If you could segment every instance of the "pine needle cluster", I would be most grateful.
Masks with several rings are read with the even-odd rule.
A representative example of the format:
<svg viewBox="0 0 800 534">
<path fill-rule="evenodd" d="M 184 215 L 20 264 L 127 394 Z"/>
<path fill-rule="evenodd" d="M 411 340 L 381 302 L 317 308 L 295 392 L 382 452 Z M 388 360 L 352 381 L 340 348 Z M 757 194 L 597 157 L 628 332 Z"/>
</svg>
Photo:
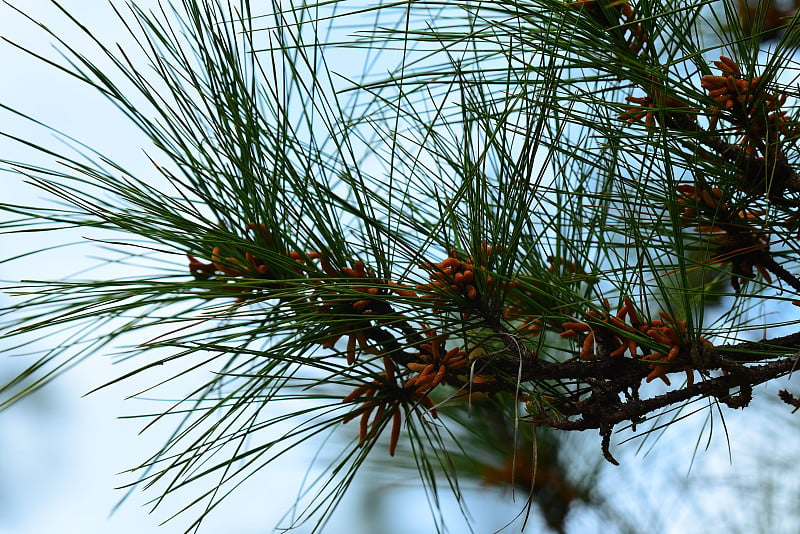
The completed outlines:
<svg viewBox="0 0 800 534">
<path fill-rule="evenodd" d="M 76 156 L 4 132 L 2 136 L 37 149 L 50 165 L 5 160 L 5 166 L 58 201 L 28 206 L 5 202 L 3 232 L 55 231 L 70 226 L 105 244 L 108 255 L 141 268 L 141 277 L 9 282 L 14 300 L 3 311 L 8 352 L 21 352 L 32 337 L 68 336 L 0 390 L 0 408 L 7 408 L 85 358 L 144 333 L 130 358 L 140 364 L 113 384 L 137 374 L 158 372 L 157 384 L 202 368 L 214 371 L 156 418 L 176 421 L 172 439 L 139 468 L 140 484 L 161 486 L 163 498 L 204 478 L 217 481 L 184 509 L 199 509 L 188 530 L 195 529 L 235 486 L 309 438 L 347 435 L 293 526 L 309 520 L 319 531 L 369 455 L 412 458 L 435 512 L 442 486 L 460 496 L 460 478 L 525 487 L 555 530 L 561 530 L 571 502 L 591 502 L 590 482 L 569 480 L 555 431 L 596 431 L 598 457 L 614 464 L 613 432 L 648 433 L 703 401 L 709 407 L 747 408 L 757 386 L 783 379 L 796 368 L 800 337 L 793 312 L 800 303 L 800 190 L 797 97 L 791 77 L 798 38 L 794 14 L 767 25 L 729 2 L 573 0 L 473 2 L 318 3 L 185 0 L 152 12 L 130 5 L 116 12 L 139 49 L 131 52 L 101 41 L 74 19 L 103 60 L 103 66 L 40 24 L 63 55 L 59 60 L 30 54 L 99 91 L 149 138 L 150 175 L 137 174 L 91 151 Z M 780 397 L 796 410 L 798 393 L 789 384 Z"/>
</svg>

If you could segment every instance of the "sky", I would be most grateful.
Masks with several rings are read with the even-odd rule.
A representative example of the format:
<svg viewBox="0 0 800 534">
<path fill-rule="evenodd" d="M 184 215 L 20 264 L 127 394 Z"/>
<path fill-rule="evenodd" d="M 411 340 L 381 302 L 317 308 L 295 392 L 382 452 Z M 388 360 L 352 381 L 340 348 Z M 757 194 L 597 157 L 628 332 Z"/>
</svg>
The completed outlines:
<svg viewBox="0 0 800 534">
<path fill-rule="evenodd" d="M 134 389 L 112 388 L 83 397 L 85 393 L 118 375 L 119 370 L 108 356 L 96 355 L 37 395 L 0 415 L 0 534 L 80 533 L 85 534 L 155 532 L 157 524 L 167 518 L 168 513 L 149 514 L 145 503 L 156 495 L 137 492 L 112 515 L 111 511 L 125 493 L 115 488 L 132 480 L 119 474 L 144 459 L 167 438 L 165 427 L 139 435 L 142 423 L 117 418 L 122 415 L 140 413 L 143 407 L 123 398 Z M 146 146 L 142 138 L 111 105 L 94 92 L 5 42 L 0 42 L 0 61 L 6 73 L 0 87 L 0 102 L 38 118 L 120 161 L 145 169 L 146 161 L 140 148 Z M 253 483 L 228 503 L 229 514 L 209 521 L 207 532 L 266 532 L 265 525 L 275 524 L 292 501 L 291 493 L 274 492 L 265 499 L 264 489 Z M 0 265 L 0 280 L 60 279 L 89 265 L 91 261 L 72 252 L 57 251 L 28 261 Z M 65 0 L 61 4 L 106 42 L 122 41 L 125 36 L 106 1 Z M 34 24 L 2 3 L 0 7 L 0 35 L 10 41 L 57 58 L 51 40 Z M 88 46 L 87 40 L 46 0 L 13 1 L 33 19 L 44 24 L 66 40 Z M 66 239 L 79 239 L 80 234 L 2 236 L 4 254 L 47 245 Z M 43 144 L 60 143 L 55 136 L 4 113 L 2 130 Z M 38 202 L 43 195 L 21 181 L 20 176 L 2 176 L 5 200 Z M 37 162 L 39 155 L 3 138 L 0 143 L 3 158 Z M 276 466 L 271 476 L 296 478 L 296 466 Z M 2 373 L 6 379 L 22 364 L 3 362 Z M 163 528 L 163 532 L 182 532 L 177 522 Z M 55 340 L 45 339 L 38 343 L 41 349 Z M 0 295 L 6 305 L 10 297 Z"/>
<path fill-rule="evenodd" d="M 85 393 L 120 374 L 111 357 L 98 354 L 42 392 L 0 415 L 0 534 L 122 534 L 148 532 L 181 532 L 181 521 L 156 529 L 175 507 L 151 513 L 145 503 L 156 495 L 135 492 L 123 506 L 110 514 L 124 493 L 114 488 L 132 480 L 120 474 L 148 456 L 165 438 L 169 428 L 159 427 L 141 434 L 142 422 L 118 417 L 143 412 L 148 405 L 124 398 L 141 383 L 105 389 L 84 397 Z M 5 72 L 0 87 L 0 102 L 39 118 L 131 168 L 146 170 L 148 163 L 141 149 L 147 143 L 113 107 L 93 92 L 4 41 L 0 43 L 0 62 Z M 240 489 L 225 505 L 225 513 L 211 516 L 202 532 L 244 534 L 269 531 L 295 499 L 291 486 L 304 472 L 315 450 L 301 450 L 298 454 L 269 468 Z M 621 453 L 627 461 L 604 480 L 608 486 L 638 488 L 638 497 L 630 504 L 660 502 L 675 509 L 675 533 L 694 522 L 703 501 L 682 502 L 679 494 L 659 495 L 648 477 L 683 480 L 690 469 L 686 458 L 691 456 L 704 421 L 698 417 L 686 432 L 693 437 L 659 449 L 667 469 L 654 473 L 643 471 L 634 446 Z M 0 280 L 61 278 L 92 264 L 90 258 L 56 251 L 30 260 L 0 265 Z M 120 25 L 105 1 L 65 0 L 61 3 L 103 41 L 125 41 Z M 4 4 L 0 4 L 0 36 L 38 52 L 55 56 L 51 41 L 37 26 Z M 392 488 L 398 494 L 392 501 L 399 510 L 388 510 L 389 516 L 404 518 L 396 532 L 426 531 L 427 505 L 413 480 L 406 485 Z M 499 528 L 519 510 L 519 503 L 501 503 L 499 496 L 480 487 L 471 489 L 478 532 Z M 45 24 L 66 40 L 88 46 L 88 41 L 47 0 L 10 0 L 37 21 Z M 363 506 L 354 498 L 336 515 L 327 532 L 355 534 L 369 531 Z M 728 475 L 731 464 L 723 440 L 716 439 L 716 454 L 701 453 L 692 467 L 693 476 Z M 58 242 L 66 235 L 79 240 L 80 233 L 53 235 L 2 236 L 4 256 Z M 4 113 L 1 130 L 42 143 L 57 143 L 56 137 Z M 4 194 L 16 201 L 36 201 L 43 196 L 16 176 L 2 175 Z M 6 139 L 0 139 L 0 157 L 30 161 L 40 156 Z M 758 423 L 732 414 L 729 427 L 734 435 L 752 436 Z M 713 500 L 735 509 L 736 503 L 730 492 L 714 487 Z M 6 378 L 22 367 L 12 358 L 0 368 Z M 602 531 L 601 524 L 584 525 L 582 532 Z M 56 340 L 42 339 L 30 348 L 51 346 Z M 368 487 L 356 490 L 362 496 L 376 489 Z M 732 455 L 746 456 L 746 447 Z M 0 294 L 4 306 L 11 298 Z"/>
</svg>

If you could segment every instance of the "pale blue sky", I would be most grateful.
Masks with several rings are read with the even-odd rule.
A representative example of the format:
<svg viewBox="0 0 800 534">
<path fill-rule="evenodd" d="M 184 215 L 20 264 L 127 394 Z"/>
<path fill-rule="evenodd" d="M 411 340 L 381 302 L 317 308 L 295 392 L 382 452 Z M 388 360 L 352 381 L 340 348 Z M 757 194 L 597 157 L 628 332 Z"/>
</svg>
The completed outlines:
<svg viewBox="0 0 800 534">
<path fill-rule="evenodd" d="M 144 503 L 157 495 L 137 493 L 111 518 L 108 513 L 123 493 L 112 488 L 131 480 L 116 474 L 142 460 L 162 442 L 168 429 L 163 427 L 139 436 L 140 423 L 117 419 L 120 415 L 144 412 L 147 405 L 122 399 L 137 388 L 132 384 L 104 390 L 82 399 L 81 395 L 120 373 L 109 358 L 98 354 L 46 391 L 0 416 L 0 534 L 139 534 L 143 532 L 181 532 L 182 520 L 158 530 L 155 526 L 181 503 L 175 501 L 164 510 L 150 516 Z M 0 101 L 42 119 L 131 168 L 147 169 L 141 149 L 145 142 L 114 108 L 90 89 L 80 85 L 0 41 L 0 64 L 5 72 L 0 87 Z M 313 450 L 307 450 L 257 476 L 237 492 L 223 508 L 225 513 L 211 516 L 202 532 L 244 534 L 269 531 L 294 499 L 293 485 L 303 473 Z M 633 444 L 617 455 L 625 459 L 621 468 L 611 471 L 603 483 L 631 499 L 631 507 L 661 503 L 675 508 L 675 532 L 682 532 L 701 515 L 702 502 L 682 503 L 680 492 L 663 495 L 649 477 L 659 480 L 683 480 L 703 419 L 702 415 L 686 425 L 686 438 L 659 450 L 666 468 L 659 472 L 644 471 Z M 60 278 L 90 264 L 81 256 L 52 253 L 42 260 L 0 264 L 0 280 Z M 124 37 L 107 3 L 100 0 L 63 0 L 63 4 L 105 41 L 117 41 Z M 500 504 L 495 493 L 478 487 L 472 492 L 478 532 L 488 531 L 512 519 L 522 502 Z M 0 35 L 54 56 L 50 43 L 35 26 L 0 3 Z M 398 491 L 397 504 L 404 510 L 392 516 L 404 518 L 397 532 L 424 532 L 428 509 L 415 479 L 407 481 L 411 491 Z M 84 40 L 47 0 L 12 1 L 36 19 L 48 25 L 67 40 Z M 715 454 L 700 454 L 693 468 L 694 476 L 730 473 L 724 438 L 714 440 Z M 351 502 L 338 514 L 328 531 L 357 534 L 363 523 L 359 507 Z M 51 243 L 64 236 L 3 236 L 3 255 Z M 3 115 L 2 130 L 47 144 L 56 140 L 28 124 Z M 2 176 L 5 197 L 19 202 L 42 196 L 13 176 Z M 758 421 L 727 412 L 731 434 L 748 436 Z M 0 157 L 30 160 L 38 155 L 0 138 Z M 731 493 L 714 487 L 714 506 L 729 506 L 734 514 L 737 506 Z M 581 532 L 603 531 L 602 525 L 591 524 L 580 527 Z M 38 345 L 49 346 L 55 341 L 43 338 Z M 13 367 L 3 363 L 3 373 L 13 372 Z M 784 443 L 783 447 L 798 447 L 797 443 Z"/>
<path fill-rule="evenodd" d="M 135 390 L 135 384 L 99 392 L 83 399 L 81 395 L 119 374 L 108 356 L 97 355 L 37 396 L 0 416 L 0 534 L 84 534 L 157 532 L 156 526 L 174 507 L 149 516 L 143 504 L 156 494 L 135 493 L 127 504 L 109 518 L 110 511 L 123 492 L 112 489 L 132 479 L 117 474 L 145 458 L 166 439 L 166 428 L 138 435 L 142 423 L 117 419 L 121 415 L 139 413 L 146 410 L 139 402 L 121 400 Z M 0 63 L 6 73 L 0 86 L 0 102 L 39 118 L 125 164 L 146 166 L 142 153 L 143 139 L 108 102 L 91 90 L 3 42 L 0 46 Z M 228 503 L 228 514 L 210 519 L 206 532 L 268 532 L 292 501 L 292 494 L 266 491 L 256 480 Z M 30 261 L 0 265 L 0 279 L 60 279 L 90 264 L 91 260 L 61 250 Z M 103 1 L 67 0 L 61 3 L 101 38 L 113 42 L 125 36 L 107 3 Z M 55 57 L 51 43 L 36 26 L 3 4 L 0 8 L 0 33 L 5 38 Z M 27 0 L 14 3 L 68 41 L 80 43 L 87 41 L 47 0 Z M 67 235 L 3 236 L 4 255 L 81 236 L 74 232 Z M 4 113 L 2 129 L 44 144 L 60 144 L 54 136 Z M 2 176 L 5 200 L 22 201 L 40 199 L 43 195 L 11 175 Z M 1 138 L 2 158 L 41 162 L 40 155 Z M 296 478 L 295 467 L 277 465 L 273 475 L 286 479 Z M 180 532 L 181 520 L 160 530 L 167 533 Z M 2 369 L 8 375 L 15 369 L 4 361 Z M 50 346 L 56 340 L 41 339 L 39 346 Z"/>
</svg>

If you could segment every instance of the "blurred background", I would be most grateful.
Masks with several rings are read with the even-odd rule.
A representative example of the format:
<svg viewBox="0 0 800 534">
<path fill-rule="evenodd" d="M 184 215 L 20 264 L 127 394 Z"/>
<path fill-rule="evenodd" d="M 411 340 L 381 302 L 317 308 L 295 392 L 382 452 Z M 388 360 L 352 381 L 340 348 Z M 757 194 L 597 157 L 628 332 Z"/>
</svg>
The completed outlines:
<svg viewBox="0 0 800 534">
<path fill-rule="evenodd" d="M 800 481 L 795 460 L 800 452 L 800 418 L 775 400 L 778 387 L 757 392 L 756 408 L 735 412 L 725 409 L 724 421 L 712 406 L 691 406 L 697 413 L 666 431 L 659 439 L 635 440 L 613 448 L 621 468 L 601 462 L 598 437 L 592 434 L 561 437 L 551 446 L 561 454 L 551 461 L 570 478 L 591 472 L 591 483 L 557 499 L 569 512 L 558 530 L 574 533 L 611 532 L 800 532 Z M 125 399 L 150 384 L 149 379 L 137 379 L 82 396 L 122 373 L 112 354 L 97 354 L 39 393 L 0 415 L 0 534 L 184 532 L 186 520 L 180 517 L 159 529 L 158 525 L 179 509 L 178 501 L 151 514 L 149 501 L 159 495 L 135 490 L 122 506 L 115 509 L 132 477 L 120 474 L 144 460 L 166 440 L 171 427 L 159 425 L 140 433 L 145 421 L 121 417 L 147 413 L 158 407 L 145 399 Z M 33 20 L 28 20 L 6 4 L 0 4 L 0 63 L 5 73 L 0 84 L 0 103 L 33 116 L 131 169 L 146 172 L 150 164 L 144 154 L 148 142 L 101 96 L 11 44 L 15 43 L 52 57 L 54 44 L 35 24 L 44 24 L 72 45 L 89 40 L 48 0 L 28 0 L 16 3 Z M 366 468 L 325 531 L 335 533 L 432 532 L 429 507 L 414 467 L 380 460 Z M 309 443 L 241 485 L 218 512 L 211 515 L 200 531 L 208 533 L 269 533 L 295 501 L 297 490 L 320 443 Z M 494 532 L 513 522 L 508 532 L 520 531 L 527 491 L 494 482 L 497 477 L 486 473 L 464 483 L 475 533 Z M 65 279 L 95 264 L 91 243 L 0 264 L 0 280 Z M 131 44 L 110 5 L 101 1 L 65 0 L 60 3 L 101 41 Z M 2 235 L 4 258 L 82 238 L 80 231 L 48 234 Z M 63 142 L 30 122 L 3 113 L 0 130 L 44 145 Z M 3 194 L 9 203 L 38 202 L 45 195 L 12 173 L 2 175 Z M 0 137 L 0 158 L 32 162 L 41 156 L 23 145 Z M 0 378 L 9 379 L 26 366 L 24 358 L 12 353 L 0 364 Z M 453 517 L 453 532 L 466 531 L 455 503 L 445 502 L 444 513 Z M 545 521 L 535 510 L 525 532 L 546 532 Z M 59 339 L 39 339 L 30 350 L 57 346 Z M 12 296 L 0 293 L 0 303 L 7 305 Z M 177 398 L 182 385 L 175 382 Z"/>
</svg>

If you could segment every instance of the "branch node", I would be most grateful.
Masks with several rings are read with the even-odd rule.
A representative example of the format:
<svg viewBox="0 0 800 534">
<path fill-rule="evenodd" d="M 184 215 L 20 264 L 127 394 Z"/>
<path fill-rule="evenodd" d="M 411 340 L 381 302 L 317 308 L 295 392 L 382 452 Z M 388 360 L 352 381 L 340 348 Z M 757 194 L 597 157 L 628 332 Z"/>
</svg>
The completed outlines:
<svg viewBox="0 0 800 534">
<path fill-rule="evenodd" d="M 753 393 L 752 386 L 748 384 L 742 384 L 739 386 L 739 390 L 738 394 L 725 396 L 719 399 L 729 407 L 733 409 L 742 408 L 746 407 L 752 399 Z"/>
<path fill-rule="evenodd" d="M 610 439 L 613 429 L 613 425 L 601 424 L 600 434 L 602 439 L 601 444 L 602 449 L 602 453 L 605 459 L 610 463 L 616 466 L 620 465 L 619 463 L 610 452 Z"/>
</svg>

